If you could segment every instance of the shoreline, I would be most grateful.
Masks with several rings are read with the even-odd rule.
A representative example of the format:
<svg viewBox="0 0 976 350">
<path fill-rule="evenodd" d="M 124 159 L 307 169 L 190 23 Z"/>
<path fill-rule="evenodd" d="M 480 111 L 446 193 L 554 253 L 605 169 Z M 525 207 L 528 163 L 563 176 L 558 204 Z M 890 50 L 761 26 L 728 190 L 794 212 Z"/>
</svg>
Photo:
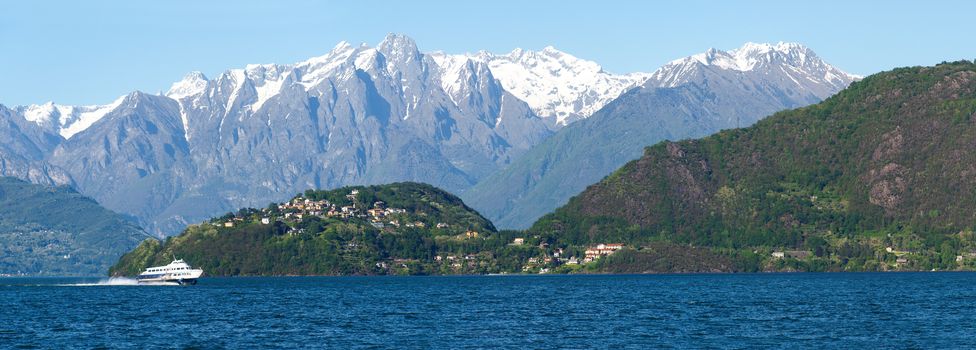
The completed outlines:
<svg viewBox="0 0 976 350">
<path fill-rule="evenodd" d="M 213 278 L 263 278 L 267 277 L 282 278 L 323 277 L 442 277 L 503 277 L 516 276 L 520 277 L 537 276 L 631 276 L 704 275 L 784 275 L 827 274 L 887 274 L 910 273 L 924 274 L 933 273 L 976 273 L 976 270 L 890 270 L 888 271 L 770 271 L 748 272 L 672 272 L 638 273 L 551 273 L 539 274 L 517 273 L 487 274 L 439 274 L 397 275 L 393 274 L 385 275 L 359 275 L 355 274 L 345 275 L 233 275 L 205 276 L 200 279 Z M 116 276 L 104 277 L 100 278 L 135 278 L 127 276 Z M 71 275 L 59 278 L 73 278 Z M 47 276 L 53 278 L 59 277 Z"/>
</svg>

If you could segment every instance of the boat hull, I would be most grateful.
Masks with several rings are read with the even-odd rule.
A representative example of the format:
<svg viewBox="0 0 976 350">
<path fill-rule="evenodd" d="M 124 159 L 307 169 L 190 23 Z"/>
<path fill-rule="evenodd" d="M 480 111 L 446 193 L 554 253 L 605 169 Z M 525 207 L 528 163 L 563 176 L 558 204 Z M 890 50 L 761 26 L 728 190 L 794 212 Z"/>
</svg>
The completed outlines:
<svg viewBox="0 0 976 350">
<path fill-rule="evenodd" d="M 137 282 L 141 284 L 166 283 L 176 283 L 182 285 L 193 285 L 197 284 L 197 278 L 189 278 L 171 279 L 167 279 L 155 278 L 153 279 L 138 279 Z"/>
<path fill-rule="evenodd" d="M 139 284 L 163 283 L 177 283 L 181 285 L 194 285 L 197 283 L 197 279 L 202 276 L 202 270 L 190 270 L 188 271 L 181 271 L 177 273 L 164 273 L 150 274 L 144 273 L 136 277 Z"/>
</svg>

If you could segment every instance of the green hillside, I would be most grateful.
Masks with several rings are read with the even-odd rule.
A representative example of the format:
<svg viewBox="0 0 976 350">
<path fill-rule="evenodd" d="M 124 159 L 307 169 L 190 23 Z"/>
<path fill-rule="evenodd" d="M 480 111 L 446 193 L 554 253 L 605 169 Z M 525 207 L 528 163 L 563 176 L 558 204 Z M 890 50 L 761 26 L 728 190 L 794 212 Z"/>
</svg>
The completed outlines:
<svg viewBox="0 0 976 350">
<path fill-rule="evenodd" d="M 93 200 L 80 194 L 67 187 L 47 187 L 8 177 L 0 177 L 0 274 L 53 275 L 92 275 L 101 274 L 123 254 L 136 246 L 142 240 L 148 237 L 139 227 L 117 214 L 102 207 Z"/>
<path fill-rule="evenodd" d="M 188 228 L 181 234 L 162 241 L 148 240 L 120 260 L 109 272 L 113 275 L 136 275 L 146 267 L 168 263 L 174 257 L 182 258 L 202 268 L 210 275 L 307 275 L 396 274 L 486 273 L 509 270 L 520 263 L 510 259 L 495 259 L 492 251 L 504 251 L 512 233 L 498 233 L 489 221 L 462 203 L 457 197 L 429 185 L 416 183 L 397 183 L 389 185 L 348 187 L 329 191 L 308 191 L 285 203 L 274 203 L 263 209 L 244 209 Z M 516 259 L 520 254 L 505 254 Z"/>
<path fill-rule="evenodd" d="M 665 242 L 677 250 L 704 249 L 732 258 L 737 270 L 913 270 L 973 268 L 976 260 L 976 63 L 964 61 L 929 67 L 904 68 L 870 76 L 820 104 L 775 114 L 748 128 L 724 131 L 702 139 L 660 143 L 646 149 L 644 154 L 570 200 L 568 204 L 536 222 L 529 231 L 563 245 L 584 245 L 615 240 L 637 247 L 649 247 Z M 650 264 L 640 264 L 640 248 L 631 255 L 629 271 L 638 272 Z M 660 249 L 648 249 L 648 254 L 660 254 Z"/>
</svg>

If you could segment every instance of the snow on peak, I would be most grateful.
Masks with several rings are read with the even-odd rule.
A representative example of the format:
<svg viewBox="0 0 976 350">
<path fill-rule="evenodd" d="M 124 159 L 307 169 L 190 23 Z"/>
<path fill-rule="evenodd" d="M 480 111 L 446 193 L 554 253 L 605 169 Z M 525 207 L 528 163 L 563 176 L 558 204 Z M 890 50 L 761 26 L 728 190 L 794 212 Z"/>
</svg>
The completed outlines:
<svg viewBox="0 0 976 350">
<path fill-rule="evenodd" d="M 807 47 L 797 43 L 780 42 L 776 44 L 748 42 L 739 48 L 727 51 L 712 48 L 704 52 L 672 61 L 652 73 L 651 78 L 655 85 L 663 87 L 674 87 L 693 81 L 699 70 L 706 67 L 720 70 L 742 72 L 781 72 L 799 85 L 810 84 L 825 84 L 842 88 L 861 77 L 842 71 L 826 63 Z"/>
<path fill-rule="evenodd" d="M 177 100 L 186 97 L 201 95 L 206 89 L 209 83 L 209 81 L 205 75 L 197 70 L 186 75 L 181 81 L 174 83 L 165 95 L 166 96 Z"/>
<path fill-rule="evenodd" d="M 257 99 L 252 106 L 252 110 L 257 110 L 272 97 L 278 95 L 284 85 L 289 79 L 292 73 L 291 66 L 271 65 L 248 65 L 245 71 L 249 79 L 254 82 L 254 86 L 257 94 Z"/>
<path fill-rule="evenodd" d="M 736 49 L 725 51 L 714 49 L 670 62 L 653 73 L 633 73 L 621 75 L 607 72 L 595 62 L 579 58 L 550 46 L 534 51 L 517 48 L 506 54 L 493 54 L 486 51 L 454 55 L 437 52 L 426 54 L 419 52 L 415 40 L 400 34 L 388 34 L 374 49 L 366 44 L 355 46 L 345 41 L 340 42 L 326 54 L 290 65 L 261 64 L 226 71 L 212 81 L 201 72 L 191 72 L 170 87 L 166 96 L 180 101 L 185 127 L 187 122 L 183 109 L 185 103 L 194 103 L 188 97 L 200 96 L 209 91 L 211 97 L 224 96 L 225 110 L 229 113 L 237 104 L 254 112 L 291 84 L 298 84 L 308 91 L 328 81 L 349 79 L 359 70 L 393 76 L 409 71 L 415 76 L 400 76 L 405 87 L 409 79 L 422 79 L 426 72 L 427 58 L 435 64 L 442 90 L 456 103 L 468 93 L 471 86 L 482 82 L 484 78 L 497 80 L 505 90 L 526 103 L 538 116 L 548 119 L 555 125 L 566 125 L 578 119 L 586 118 L 629 89 L 642 85 L 672 87 L 699 80 L 703 70 L 762 74 L 784 81 L 791 81 L 809 90 L 837 91 L 860 77 L 842 71 L 824 62 L 811 50 L 797 43 L 747 43 Z M 92 125 L 122 103 L 120 99 L 108 105 L 75 107 L 57 105 L 51 102 L 18 108 L 26 119 L 69 138 Z"/>
<path fill-rule="evenodd" d="M 338 43 L 330 52 L 331 53 L 341 52 L 350 50 L 354 49 L 354 48 L 351 43 L 348 42 L 344 40 Z"/>
<path fill-rule="evenodd" d="M 354 60 L 354 67 L 367 71 L 373 69 L 377 65 L 379 52 L 375 49 L 371 48 L 363 48 L 355 55 Z"/>
<path fill-rule="evenodd" d="M 797 43 L 747 43 L 736 49 L 726 51 L 713 49 L 668 63 L 653 73 L 633 73 L 621 75 L 608 72 L 595 62 L 579 58 L 548 45 L 538 51 L 517 48 L 506 54 L 494 54 L 484 51 L 456 55 L 435 52 L 425 55 L 418 50 L 416 42 L 406 35 L 390 33 L 375 48 L 365 44 L 357 46 L 341 41 L 326 54 L 290 65 L 248 65 L 243 69 L 228 70 L 216 81 L 210 81 L 200 73 L 192 73 L 171 88 L 167 96 L 178 99 L 203 93 L 212 83 L 232 89 L 226 105 L 228 111 L 241 102 L 255 112 L 292 82 L 311 90 L 327 81 L 350 79 L 357 69 L 394 78 L 398 74 L 405 90 L 411 80 L 422 78 L 426 57 L 438 66 L 441 87 L 452 100 L 459 101 L 471 85 L 483 77 L 496 79 L 506 91 L 528 104 L 535 114 L 552 121 L 553 125 L 566 125 L 578 119 L 586 118 L 629 89 L 646 84 L 653 86 L 673 87 L 699 79 L 701 69 L 724 71 L 768 73 L 774 69 L 782 79 L 788 79 L 805 86 L 819 85 L 843 88 L 858 77 L 839 70 L 825 63 L 811 50 Z M 247 101 L 238 101 L 245 85 L 253 88 L 256 96 L 248 95 Z"/>
<path fill-rule="evenodd" d="M 311 58 L 307 60 L 298 63 L 295 67 L 304 67 L 314 69 L 334 63 L 338 57 L 348 58 L 356 49 L 348 41 L 340 41 L 334 48 L 324 55 Z"/>
<path fill-rule="evenodd" d="M 124 101 L 126 96 L 122 96 L 113 102 L 106 105 L 72 106 L 60 105 L 50 102 L 39 105 L 33 105 L 18 107 L 17 110 L 23 115 L 25 119 L 38 125 L 46 130 L 57 133 L 67 139 L 86 129 L 102 118 L 108 113 L 114 110 Z"/>
<path fill-rule="evenodd" d="M 617 75 L 606 72 L 595 62 L 581 59 L 550 46 L 539 51 L 534 51 L 517 48 L 507 54 L 497 55 L 482 51 L 476 54 L 457 55 L 453 59 L 448 59 L 449 55 L 440 54 L 434 58 L 442 66 L 449 62 L 456 65 L 462 58 L 487 63 L 492 74 L 506 90 L 527 103 L 538 116 L 545 118 L 554 118 L 556 125 L 565 125 L 579 118 L 585 118 L 598 110 L 625 91 L 643 83 L 649 76 L 645 73 L 635 73 L 624 75 Z M 457 81 L 455 77 L 442 78 L 442 83 L 446 84 Z M 457 72 L 454 70 L 445 68 L 445 72 Z M 444 90 L 452 89 L 449 85 Z"/>
<path fill-rule="evenodd" d="M 87 129 L 106 115 L 119 107 L 128 96 L 121 96 L 112 103 L 105 105 L 98 105 L 74 107 L 66 107 L 71 110 L 69 114 L 62 113 L 61 116 L 59 133 L 66 139 L 69 139 L 76 134 Z"/>
<path fill-rule="evenodd" d="M 645 83 L 649 75 L 645 73 L 618 75 L 604 71 L 597 63 L 575 57 L 548 45 L 540 51 L 516 49 L 507 54 L 494 54 L 483 51 L 473 54 L 451 55 L 438 52 L 427 54 L 440 69 L 442 89 L 453 99 L 461 96 L 466 85 L 487 73 L 499 82 L 504 89 L 523 101 L 540 117 L 552 119 L 554 125 L 565 125 L 577 119 L 587 117 L 627 90 Z M 392 76 L 405 73 L 416 77 L 405 76 L 400 79 L 414 79 L 423 76 L 425 54 L 420 52 L 414 40 L 402 34 L 388 34 L 375 48 L 365 44 L 356 46 L 344 41 L 340 42 L 326 54 L 290 65 L 248 65 L 243 69 L 227 70 L 218 79 L 210 80 L 196 71 L 173 85 L 166 96 L 179 100 L 189 96 L 198 96 L 214 86 L 219 90 L 228 90 L 225 110 L 230 111 L 237 104 L 255 111 L 280 92 L 290 80 L 307 89 L 313 89 L 329 80 L 342 80 L 350 78 L 357 69 Z M 242 100 L 242 90 L 247 85 L 254 88 L 257 96 Z"/>
<path fill-rule="evenodd" d="M 218 90 L 230 90 L 224 108 L 228 113 L 237 106 L 256 111 L 291 84 L 298 84 L 305 89 L 312 89 L 330 79 L 342 79 L 349 76 L 354 69 L 370 70 L 374 68 L 395 69 L 396 67 L 374 67 L 383 61 L 377 56 L 384 55 L 388 65 L 420 57 L 413 40 L 401 34 L 390 34 L 374 49 L 363 43 L 357 47 L 345 41 L 341 41 L 326 54 L 292 64 L 250 64 L 241 69 L 231 69 L 224 72 L 215 81 L 207 81 L 200 75 L 192 74 L 180 82 L 176 83 L 167 96 L 177 99 L 190 95 L 202 93 L 207 89 L 210 83 L 214 83 Z M 245 93 L 253 88 L 255 97 Z"/>
<path fill-rule="evenodd" d="M 358 48 L 343 40 L 333 48 L 329 53 L 300 62 L 295 65 L 295 68 L 303 72 L 301 84 L 308 88 L 315 86 L 334 74 L 337 70 L 344 66 L 352 64 L 351 61 L 356 54 L 366 47 L 362 45 Z"/>
<path fill-rule="evenodd" d="M 478 79 L 481 75 L 491 75 L 484 61 L 463 55 L 449 55 L 442 52 L 434 52 L 429 55 L 441 69 L 440 81 L 442 89 L 455 104 L 468 93 L 467 89 L 477 83 Z"/>
<path fill-rule="evenodd" d="M 418 73 L 417 67 L 422 66 L 423 54 L 419 51 L 416 43 L 413 39 L 401 34 L 389 34 L 382 42 L 377 45 L 376 50 L 384 56 L 386 73 L 392 76 L 403 74 L 411 74 Z"/>
<path fill-rule="evenodd" d="M 58 106 L 52 102 L 48 102 L 41 105 L 30 105 L 25 107 L 21 107 L 20 111 L 26 120 L 33 122 L 39 125 L 47 127 L 58 120 L 59 113 Z"/>
<path fill-rule="evenodd" d="M 396 56 L 401 55 L 406 56 L 410 56 L 418 54 L 417 44 L 413 39 L 405 35 L 394 33 L 389 33 L 377 46 L 378 50 L 388 56 Z"/>
<path fill-rule="evenodd" d="M 714 66 L 721 69 L 741 71 L 750 71 L 764 63 L 769 63 L 777 58 L 784 59 L 785 63 L 802 66 L 810 59 L 818 59 L 814 53 L 804 46 L 796 43 L 787 43 L 781 42 L 777 44 L 757 43 L 748 42 L 739 48 L 728 51 L 724 51 L 712 48 L 704 52 L 670 62 L 662 68 L 698 63 L 707 66 Z"/>
</svg>

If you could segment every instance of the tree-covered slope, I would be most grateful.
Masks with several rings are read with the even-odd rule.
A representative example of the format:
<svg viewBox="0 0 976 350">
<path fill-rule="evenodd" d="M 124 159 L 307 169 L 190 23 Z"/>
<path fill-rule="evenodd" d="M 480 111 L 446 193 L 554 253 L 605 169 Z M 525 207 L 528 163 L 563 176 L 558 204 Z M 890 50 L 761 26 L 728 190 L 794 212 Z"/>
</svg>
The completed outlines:
<svg viewBox="0 0 976 350">
<path fill-rule="evenodd" d="M 643 155 L 571 199 L 568 204 L 537 221 L 529 231 L 570 245 L 614 240 L 640 246 L 661 241 L 690 246 L 723 249 L 742 255 L 756 254 L 757 268 L 780 269 L 792 259 L 769 259 L 772 251 L 802 251 L 811 253 L 795 269 L 843 269 L 850 270 L 902 268 L 920 269 L 972 267 L 976 252 L 976 104 L 976 64 L 964 61 L 929 67 L 903 68 L 871 76 L 819 104 L 776 114 L 748 128 L 724 131 L 704 139 L 661 143 L 646 149 Z"/>
<path fill-rule="evenodd" d="M 146 267 L 165 264 L 176 256 L 204 269 L 208 275 L 297 275 L 471 273 L 510 270 L 518 263 L 496 259 L 486 252 L 505 249 L 512 233 L 498 234 L 491 223 L 451 194 L 429 185 L 417 183 L 395 183 L 390 185 L 348 187 L 327 191 L 308 191 L 284 203 L 274 203 L 263 209 L 245 209 L 187 228 L 183 233 L 160 242 L 154 239 L 148 240 L 122 258 L 108 273 L 115 275 L 136 275 Z M 516 258 L 520 254 L 506 254 Z"/>
<path fill-rule="evenodd" d="M 68 187 L 49 187 L 31 184 L 14 178 L 0 177 L 0 274 L 54 275 L 93 275 L 102 273 L 122 255 L 148 236 L 141 228 L 117 214 L 102 207 L 93 200 L 78 193 Z"/>
</svg>

